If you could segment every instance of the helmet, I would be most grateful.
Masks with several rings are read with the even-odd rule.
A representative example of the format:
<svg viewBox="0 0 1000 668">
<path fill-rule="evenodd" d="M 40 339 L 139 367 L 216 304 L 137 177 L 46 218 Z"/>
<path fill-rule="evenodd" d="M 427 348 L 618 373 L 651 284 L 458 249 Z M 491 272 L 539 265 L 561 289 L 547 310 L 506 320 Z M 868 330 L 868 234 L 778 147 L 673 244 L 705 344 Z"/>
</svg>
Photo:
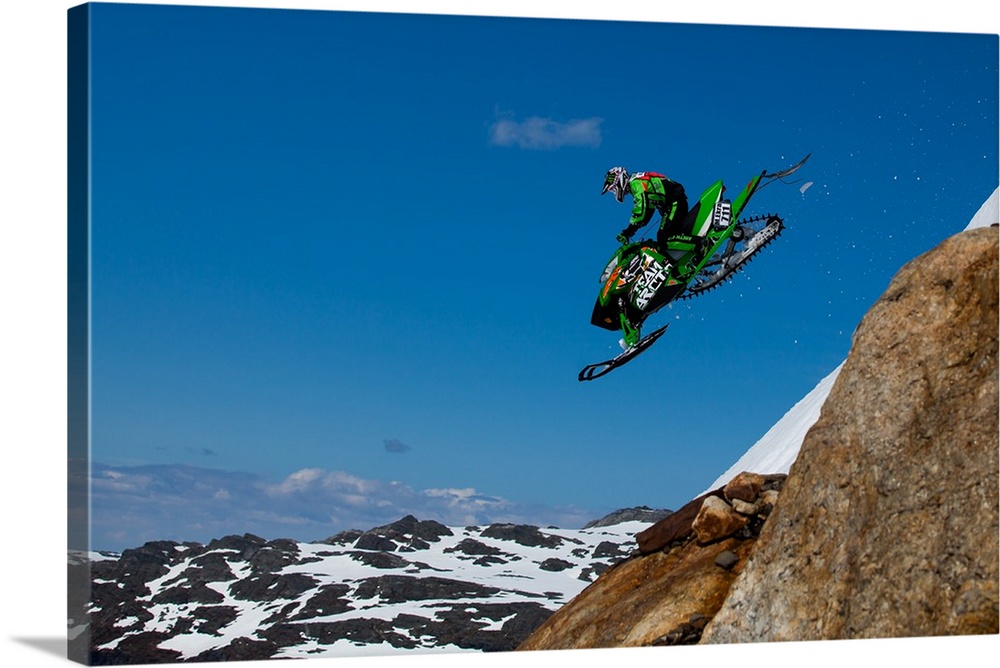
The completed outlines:
<svg viewBox="0 0 1000 668">
<path fill-rule="evenodd" d="M 617 166 L 610 169 L 606 174 L 601 196 L 610 190 L 614 195 L 618 202 L 623 202 L 625 194 L 628 190 L 629 175 L 625 168 L 620 166 Z"/>
</svg>

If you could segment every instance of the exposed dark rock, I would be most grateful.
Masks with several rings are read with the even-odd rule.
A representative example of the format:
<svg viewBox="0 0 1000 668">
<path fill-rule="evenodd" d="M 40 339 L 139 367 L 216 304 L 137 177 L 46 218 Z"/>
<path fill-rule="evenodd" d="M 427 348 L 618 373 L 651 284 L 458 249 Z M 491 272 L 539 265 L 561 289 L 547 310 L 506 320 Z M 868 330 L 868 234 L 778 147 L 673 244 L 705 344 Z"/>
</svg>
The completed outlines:
<svg viewBox="0 0 1000 668">
<path fill-rule="evenodd" d="M 174 604 L 203 603 L 208 604 L 221 603 L 225 598 L 221 593 L 200 583 L 175 586 L 161 591 L 151 599 L 152 603 L 157 604 L 170 603 Z"/>
<path fill-rule="evenodd" d="M 411 552 L 430 549 L 430 544 L 421 538 L 415 537 L 411 537 L 409 542 L 399 548 L 400 551 Z"/>
<path fill-rule="evenodd" d="M 445 553 L 461 552 L 461 553 L 473 556 L 490 555 L 497 555 L 502 554 L 502 551 L 495 547 L 487 545 L 477 540 L 470 538 L 465 538 L 453 547 L 444 550 Z"/>
<path fill-rule="evenodd" d="M 241 536 L 232 535 L 213 540 L 207 545 L 206 550 L 230 550 L 235 552 L 234 558 L 240 560 L 247 560 L 262 547 L 268 542 L 262 538 L 248 533 Z"/>
<path fill-rule="evenodd" d="M 555 558 L 550 558 L 541 562 L 539 566 L 541 570 L 552 572 L 559 572 L 576 566 L 572 563 L 563 559 Z"/>
<path fill-rule="evenodd" d="M 472 562 L 476 565 L 481 566 L 502 565 L 510 562 L 506 559 L 499 557 L 487 555 L 476 559 Z"/>
<path fill-rule="evenodd" d="M 405 551 L 409 552 L 429 549 L 429 542 L 438 542 L 442 536 L 452 535 L 451 530 L 438 522 L 430 520 L 426 521 L 419 521 L 411 514 L 397 521 L 390 524 L 374 528 L 360 535 L 354 546 L 358 549 L 385 551 Z"/>
<path fill-rule="evenodd" d="M 664 509 L 652 509 L 646 506 L 640 506 L 631 508 L 619 509 L 597 520 L 592 521 L 586 524 L 583 528 L 585 529 L 605 527 L 632 521 L 637 521 L 655 523 L 670 515 L 673 511 Z"/>
<path fill-rule="evenodd" d="M 298 542 L 288 538 L 280 538 L 271 540 L 266 543 L 266 546 L 286 553 L 297 554 L 299 551 Z"/>
<path fill-rule="evenodd" d="M 412 536 L 426 541 L 435 542 L 439 541 L 441 536 L 448 536 L 453 535 L 451 530 L 443 524 L 432 520 L 420 521 L 411 514 L 401 519 L 388 525 L 371 529 L 372 533 L 384 535 L 397 534 L 403 536 Z"/>
<path fill-rule="evenodd" d="M 622 548 L 619 544 L 608 541 L 603 541 L 594 548 L 593 555 L 594 558 L 613 558 L 622 556 L 626 556 L 630 553 L 622 549 Z"/>
<path fill-rule="evenodd" d="M 394 553 L 384 552 L 354 552 L 350 554 L 352 559 L 359 561 L 375 568 L 384 569 L 388 569 L 405 568 L 411 565 L 411 562 Z"/>
<path fill-rule="evenodd" d="M 450 644 L 466 649 L 475 649 L 489 652 L 513 650 L 540 624 L 553 613 L 536 603 L 475 603 L 470 605 L 443 606 L 436 610 L 433 619 L 412 615 L 399 615 L 392 622 L 398 628 L 407 628 L 415 636 L 430 636 L 435 638 L 438 645 Z M 507 619 L 499 630 L 486 630 L 487 625 Z"/>
<path fill-rule="evenodd" d="M 592 581 L 598 576 L 607 570 L 609 566 L 598 562 L 589 567 L 582 569 L 578 579 L 588 582 Z"/>
<path fill-rule="evenodd" d="M 144 603 L 126 594 L 122 594 L 123 590 L 112 584 L 94 586 L 93 599 L 93 609 L 90 614 L 91 646 L 98 647 L 111 642 L 123 634 L 140 632 L 148 621 L 152 620 L 153 616 Z"/>
<path fill-rule="evenodd" d="M 120 573 L 120 556 L 113 560 L 106 560 L 90 561 L 83 564 L 79 564 L 71 567 L 76 568 L 89 568 L 90 572 L 90 577 L 92 581 L 111 580 L 116 579 Z"/>
<path fill-rule="evenodd" d="M 251 575 L 232 584 L 230 590 L 233 597 L 240 600 L 267 601 L 274 601 L 278 599 L 292 599 L 317 586 L 316 580 L 304 574 L 294 573 L 278 575 L 266 573 Z"/>
<path fill-rule="evenodd" d="M 104 576 L 110 579 L 116 580 L 121 587 L 127 590 L 130 596 L 138 597 L 149 594 L 146 583 L 162 576 L 169 572 L 169 565 L 173 563 L 179 553 L 178 548 L 179 544 L 171 541 L 148 542 L 139 548 L 124 550 L 116 565 Z"/>
<path fill-rule="evenodd" d="M 298 554 L 298 548 L 294 543 L 290 546 L 272 543 L 264 546 L 253 554 L 248 561 L 252 569 L 256 572 L 276 572 L 288 565 L 295 562 Z"/>
<path fill-rule="evenodd" d="M 322 644 L 332 644 L 338 640 L 348 640 L 358 644 L 366 644 L 386 642 L 396 648 L 412 649 L 418 646 L 417 642 L 395 630 L 395 622 L 380 619 L 358 618 L 328 622 L 311 622 L 288 625 L 291 629 L 298 630 L 301 636 L 313 639 Z M 288 633 L 290 629 L 286 628 L 283 633 Z"/>
<path fill-rule="evenodd" d="M 274 643 L 262 640 L 255 640 L 241 636 L 225 647 L 206 651 L 199 654 L 194 660 L 198 662 L 247 661 L 270 659 L 280 647 Z"/>
<path fill-rule="evenodd" d="M 192 559 L 189 566 L 184 572 L 183 577 L 190 582 L 224 582 L 234 580 L 236 576 L 224 554 L 217 552 L 210 552 Z"/>
<path fill-rule="evenodd" d="M 501 592 L 498 588 L 434 576 L 421 578 L 402 575 L 387 575 L 362 581 L 355 591 L 355 599 L 366 599 L 379 597 L 385 602 L 393 603 L 433 599 L 478 598 L 487 598 Z"/>
<path fill-rule="evenodd" d="M 348 545 L 352 544 L 363 535 L 363 531 L 355 529 L 349 529 L 351 530 L 342 531 L 319 542 L 324 544 L 337 545 Z"/>
<path fill-rule="evenodd" d="M 367 532 L 359 538 L 355 544 L 355 549 L 385 552 L 395 551 L 398 547 L 397 543 L 384 536 L 373 533 Z"/>
<path fill-rule="evenodd" d="M 257 630 L 256 635 L 265 640 L 272 643 L 278 647 L 290 647 L 301 643 L 306 640 L 306 624 L 278 621 L 270 625 L 263 627 Z"/>
<path fill-rule="evenodd" d="M 543 534 L 538 527 L 525 525 L 503 524 L 492 524 L 481 532 L 483 537 L 512 541 L 524 546 L 554 548 L 559 547 L 564 542 L 561 537 L 550 534 Z"/>
<path fill-rule="evenodd" d="M 496 651 L 512 651 L 553 614 L 553 611 L 535 603 L 519 603 L 504 606 L 504 610 L 507 614 L 503 615 L 500 619 L 515 614 L 513 618 L 508 619 L 501 628 L 502 644 L 496 647 Z"/>
<path fill-rule="evenodd" d="M 716 565 L 717 565 L 728 570 L 733 568 L 739 561 L 739 557 L 734 552 L 727 550 L 719 553 L 715 561 Z"/>
<path fill-rule="evenodd" d="M 91 665 L 117 665 L 155 663 L 165 663 L 177 661 L 181 655 L 178 651 L 162 649 L 157 645 L 169 638 L 167 634 L 156 632 L 142 632 L 137 634 L 124 637 L 114 649 L 104 649 L 92 651 L 90 658 Z"/>
<path fill-rule="evenodd" d="M 214 605 L 212 606 L 205 606 L 196 608 L 191 614 L 196 621 L 192 629 L 199 633 L 209 635 L 219 635 L 220 629 L 235 621 L 238 616 L 237 610 L 231 606 Z"/>
<path fill-rule="evenodd" d="M 348 597 L 351 589 L 348 585 L 338 584 L 335 585 L 325 585 L 319 588 L 316 593 L 311 596 L 303 607 L 295 614 L 288 619 L 291 621 L 302 620 L 333 615 L 354 609 Z"/>
</svg>

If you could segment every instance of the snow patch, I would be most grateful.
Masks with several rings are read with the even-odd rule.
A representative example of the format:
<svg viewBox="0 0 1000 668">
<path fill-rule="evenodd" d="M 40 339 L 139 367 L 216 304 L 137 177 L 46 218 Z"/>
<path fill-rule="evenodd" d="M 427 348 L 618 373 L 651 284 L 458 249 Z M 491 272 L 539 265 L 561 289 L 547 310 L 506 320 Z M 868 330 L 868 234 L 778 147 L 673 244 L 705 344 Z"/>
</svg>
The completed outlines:
<svg viewBox="0 0 1000 668">
<path fill-rule="evenodd" d="M 819 418 L 821 408 L 843 366 L 842 362 L 811 391 L 797 403 L 760 439 L 734 464 L 710 485 L 706 492 L 716 489 L 726 484 L 739 473 L 746 471 L 764 474 L 787 473 L 795 460 L 807 432 Z"/>
<path fill-rule="evenodd" d="M 997 188 L 992 194 L 983 204 L 974 216 L 966 228 L 966 230 L 982 227 L 988 227 L 992 225 L 998 224 L 998 201 L 1000 201 L 1000 188 Z"/>
</svg>

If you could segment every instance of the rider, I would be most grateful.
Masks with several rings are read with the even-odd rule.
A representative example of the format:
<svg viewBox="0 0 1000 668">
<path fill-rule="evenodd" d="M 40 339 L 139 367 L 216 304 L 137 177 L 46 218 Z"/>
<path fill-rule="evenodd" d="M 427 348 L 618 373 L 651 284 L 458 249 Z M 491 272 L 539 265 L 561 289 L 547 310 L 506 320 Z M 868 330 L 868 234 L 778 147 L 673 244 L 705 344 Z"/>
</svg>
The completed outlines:
<svg viewBox="0 0 1000 668">
<path fill-rule="evenodd" d="M 628 225 L 617 237 L 618 241 L 625 245 L 638 230 L 648 224 L 652 218 L 654 211 L 659 211 L 662 218 L 657 235 L 657 244 L 664 250 L 669 237 L 682 231 L 683 222 L 688 212 L 688 202 L 683 186 L 661 174 L 654 172 L 640 172 L 630 175 L 624 167 L 618 166 L 610 169 L 606 174 L 601 195 L 611 190 L 618 202 L 623 202 L 626 192 L 633 196 L 632 214 Z"/>
<path fill-rule="evenodd" d="M 617 166 L 610 169 L 606 174 L 601 195 L 611 190 L 618 202 L 623 202 L 626 192 L 633 196 L 633 207 L 628 226 L 617 235 L 617 240 L 622 244 L 628 243 L 631 237 L 640 229 L 649 223 L 656 210 L 662 215 L 657 235 L 657 245 L 664 254 L 668 254 L 670 237 L 683 231 L 684 222 L 689 210 L 686 194 L 682 185 L 657 172 L 640 172 L 630 175 L 624 167 Z M 636 345 L 640 335 L 640 326 L 632 323 L 623 305 L 619 316 L 624 338 L 618 343 L 626 350 Z"/>
</svg>

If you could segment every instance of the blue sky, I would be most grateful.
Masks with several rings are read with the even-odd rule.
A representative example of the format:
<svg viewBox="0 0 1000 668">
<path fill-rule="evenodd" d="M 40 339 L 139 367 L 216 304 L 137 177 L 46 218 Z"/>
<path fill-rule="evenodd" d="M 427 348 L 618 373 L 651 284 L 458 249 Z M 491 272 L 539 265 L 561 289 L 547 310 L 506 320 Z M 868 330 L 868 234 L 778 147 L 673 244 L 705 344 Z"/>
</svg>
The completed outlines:
<svg viewBox="0 0 1000 668">
<path fill-rule="evenodd" d="M 985 35 L 189 7 L 97 5 L 93 9 L 92 429 L 95 547 L 117 549 L 157 538 L 200 540 L 242 531 L 310 539 L 415 514 L 456 523 L 514 520 L 571 526 L 627 505 L 677 508 L 703 489 L 848 354 L 852 329 L 903 263 L 961 229 L 997 185 L 997 36 Z M 658 345 L 632 363 L 591 384 L 575 380 L 580 367 L 616 353 L 618 336 L 588 325 L 600 273 L 628 216 L 628 207 L 598 193 L 609 166 L 661 171 L 684 184 L 691 199 L 720 177 L 734 190 L 762 169 L 780 170 L 812 152 L 798 183 L 761 190 L 750 209 L 782 214 L 788 229 L 742 276 L 708 295 L 659 312 L 649 324 L 673 323 Z"/>
</svg>

